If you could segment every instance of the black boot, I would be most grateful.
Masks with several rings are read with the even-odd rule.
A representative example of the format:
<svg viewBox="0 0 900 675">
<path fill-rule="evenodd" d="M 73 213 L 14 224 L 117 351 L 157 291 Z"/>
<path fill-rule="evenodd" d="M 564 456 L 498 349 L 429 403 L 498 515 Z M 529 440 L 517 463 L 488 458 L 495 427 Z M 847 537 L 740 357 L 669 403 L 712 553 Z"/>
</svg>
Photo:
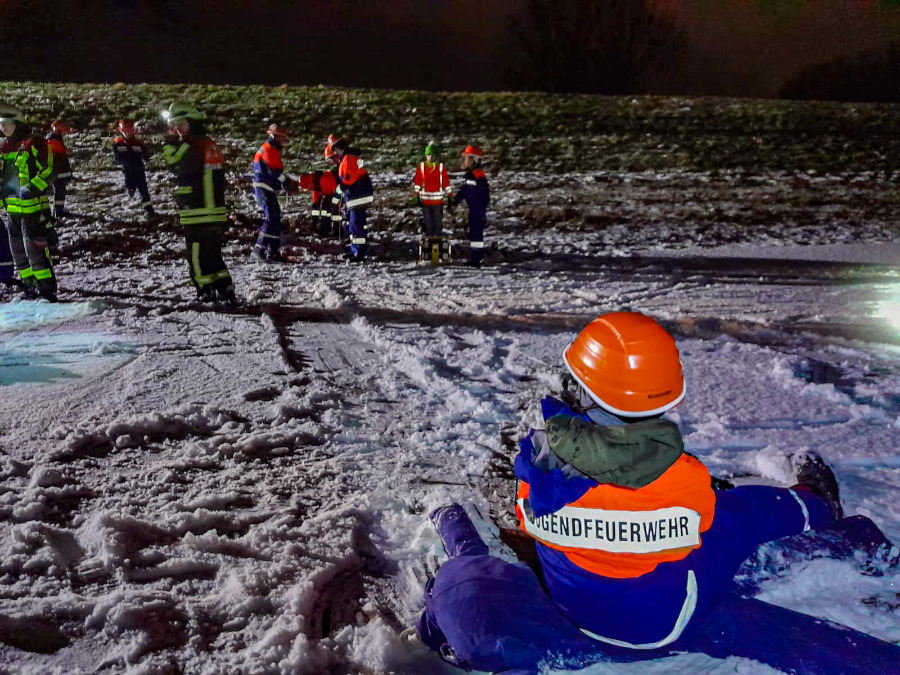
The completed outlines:
<svg viewBox="0 0 900 675">
<path fill-rule="evenodd" d="M 839 486 L 833 471 L 816 452 L 809 450 L 801 450 L 791 457 L 791 461 L 796 473 L 796 479 L 799 486 L 804 486 L 827 503 L 836 519 L 843 519 L 843 509 L 840 501 Z"/>
<path fill-rule="evenodd" d="M 235 292 L 234 284 L 228 284 L 227 286 L 218 288 L 217 290 L 218 300 L 226 303 L 233 307 L 238 304 L 237 298 Z"/>
</svg>

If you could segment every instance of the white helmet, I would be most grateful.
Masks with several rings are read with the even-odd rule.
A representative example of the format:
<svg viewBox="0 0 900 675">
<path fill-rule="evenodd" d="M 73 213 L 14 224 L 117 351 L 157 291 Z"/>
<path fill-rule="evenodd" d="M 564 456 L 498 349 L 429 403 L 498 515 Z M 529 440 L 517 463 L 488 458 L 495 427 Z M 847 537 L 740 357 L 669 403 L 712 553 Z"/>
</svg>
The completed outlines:
<svg viewBox="0 0 900 675">
<path fill-rule="evenodd" d="M 22 114 L 20 110 L 12 106 L 4 104 L 0 104 L 0 122 L 14 122 L 18 123 L 23 121 Z"/>
<path fill-rule="evenodd" d="M 163 111 L 162 116 L 169 123 L 175 123 L 184 120 L 206 120 L 206 115 L 199 110 L 191 101 L 179 100 L 171 104 L 167 110 Z"/>
</svg>

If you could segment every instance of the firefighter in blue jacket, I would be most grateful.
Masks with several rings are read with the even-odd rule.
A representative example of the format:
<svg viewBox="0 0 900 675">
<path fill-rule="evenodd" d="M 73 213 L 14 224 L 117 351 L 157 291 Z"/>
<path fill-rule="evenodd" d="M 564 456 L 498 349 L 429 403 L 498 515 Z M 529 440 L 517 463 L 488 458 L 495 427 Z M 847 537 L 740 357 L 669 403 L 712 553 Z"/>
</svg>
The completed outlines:
<svg viewBox="0 0 900 675">
<path fill-rule="evenodd" d="M 363 262 L 367 251 L 367 208 L 374 200 L 374 193 L 371 180 L 357 149 L 349 147 L 345 139 L 338 139 L 331 146 L 334 161 L 338 164 L 338 185 L 336 190 L 348 215 L 347 226 L 349 238 L 349 249 L 348 256 L 351 262 Z"/>
<path fill-rule="evenodd" d="M 145 163 L 151 156 L 151 152 L 146 146 L 143 139 L 136 132 L 136 125 L 134 119 L 121 119 L 118 125 L 119 135 L 114 139 L 113 148 L 113 160 L 123 169 L 126 191 L 131 199 L 136 191 L 140 194 L 141 202 L 146 213 L 150 216 L 155 215 L 148 188 L 145 167 Z"/>
<path fill-rule="evenodd" d="M 534 538 L 548 593 L 559 609 L 591 639 L 621 647 L 644 650 L 666 647 L 699 623 L 729 589 L 736 571 L 761 543 L 829 525 L 843 517 L 838 484 L 832 471 L 817 454 L 803 449 L 792 457 L 798 484 L 788 489 L 753 484 L 717 491 L 705 465 L 685 451 L 679 426 L 661 416 L 684 400 L 685 384 L 678 348 L 673 338 L 654 319 L 638 313 L 617 312 L 602 315 L 586 327 L 565 350 L 562 359 L 567 370 L 565 401 L 547 397 L 541 404 L 546 430 L 533 431 L 523 442 L 514 466 L 519 482 L 516 511 L 521 529 Z"/>
<path fill-rule="evenodd" d="M 291 184 L 289 177 L 284 171 L 281 155 L 282 149 L 288 140 L 288 132 L 274 123 L 267 128 L 268 137 L 253 158 L 253 182 L 254 194 L 264 214 L 264 221 L 253 252 L 254 257 L 262 261 L 284 262 L 280 251 L 282 231 L 281 210 L 277 195 L 280 190 L 288 190 Z"/>
<path fill-rule="evenodd" d="M 481 167 L 484 158 L 484 154 L 481 148 L 473 145 L 468 145 L 463 152 L 463 166 L 466 171 L 464 184 L 455 197 L 456 203 L 466 201 L 468 208 L 468 236 L 470 248 L 466 266 L 480 267 L 484 260 L 484 229 L 486 222 L 486 213 L 490 198 L 489 188 L 486 176 Z"/>
</svg>

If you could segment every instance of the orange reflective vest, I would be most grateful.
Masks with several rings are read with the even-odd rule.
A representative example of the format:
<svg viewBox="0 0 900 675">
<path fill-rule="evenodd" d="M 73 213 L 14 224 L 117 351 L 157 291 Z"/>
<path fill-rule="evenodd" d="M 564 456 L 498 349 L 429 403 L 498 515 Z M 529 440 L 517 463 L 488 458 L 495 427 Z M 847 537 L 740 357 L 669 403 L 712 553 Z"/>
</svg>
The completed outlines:
<svg viewBox="0 0 900 675">
<path fill-rule="evenodd" d="M 552 514 L 534 518 L 528 506 L 529 484 L 520 481 L 517 497 L 516 514 L 522 529 L 542 544 L 562 552 L 573 564 L 592 573 L 613 578 L 634 578 L 653 571 L 658 564 L 682 559 L 701 544 L 701 534 L 709 529 L 713 521 L 716 500 L 707 468 L 696 458 L 684 453 L 656 480 L 640 489 L 632 489 L 602 484 L 592 488 L 580 498 Z"/>
<path fill-rule="evenodd" d="M 418 165 L 414 181 L 414 190 L 416 195 L 424 205 L 441 205 L 444 198 L 449 199 L 452 195 L 448 173 L 445 166 L 441 163 L 431 163 L 423 162 Z"/>
</svg>

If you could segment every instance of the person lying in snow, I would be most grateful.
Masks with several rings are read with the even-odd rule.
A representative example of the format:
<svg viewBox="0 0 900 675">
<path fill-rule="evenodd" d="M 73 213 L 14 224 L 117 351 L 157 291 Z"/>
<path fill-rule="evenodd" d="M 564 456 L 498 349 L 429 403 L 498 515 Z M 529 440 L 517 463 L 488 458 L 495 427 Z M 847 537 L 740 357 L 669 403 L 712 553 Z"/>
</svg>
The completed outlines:
<svg viewBox="0 0 900 675">
<path fill-rule="evenodd" d="M 708 638 L 704 620 L 729 593 L 734 575 L 759 544 L 833 524 L 843 516 L 836 477 L 816 453 L 798 452 L 793 458 L 798 484 L 791 489 L 754 485 L 716 489 L 705 465 L 685 451 L 682 436 L 676 424 L 661 417 L 684 399 L 685 386 L 679 352 L 673 338 L 655 320 L 638 313 L 621 312 L 602 315 L 587 326 L 563 352 L 566 369 L 564 401 L 548 396 L 541 401 L 545 430 L 533 430 L 521 443 L 514 470 L 519 481 L 515 510 L 521 529 L 534 540 L 544 584 L 554 607 L 534 609 L 547 599 L 521 568 L 493 557 L 479 540 L 465 564 L 453 558 L 426 587 L 426 607 L 417 629 L 423 641 L 452 663 L 462 663 L 461 653 L 478 669 L 499 670 L 498 664 L 523 664 L 566 646 L 585 652 L 585 644 L 636 654 L 683 647 Z M 443 535 L 454 527 L 439 520 L 453 509 L 438 509 L 432 517 Z M 514 605 L 523 613 L 513 625 L 503 618 Z M 462 598 L 467 584 L 479 586 L 469 599 L 451 601 L 453 594 Z M 499 608 L 515 592 L 524 593 L 501 612 Z M 506 634 L 497 638 L 492 626 L 506 625 Z"/>
</svg>

